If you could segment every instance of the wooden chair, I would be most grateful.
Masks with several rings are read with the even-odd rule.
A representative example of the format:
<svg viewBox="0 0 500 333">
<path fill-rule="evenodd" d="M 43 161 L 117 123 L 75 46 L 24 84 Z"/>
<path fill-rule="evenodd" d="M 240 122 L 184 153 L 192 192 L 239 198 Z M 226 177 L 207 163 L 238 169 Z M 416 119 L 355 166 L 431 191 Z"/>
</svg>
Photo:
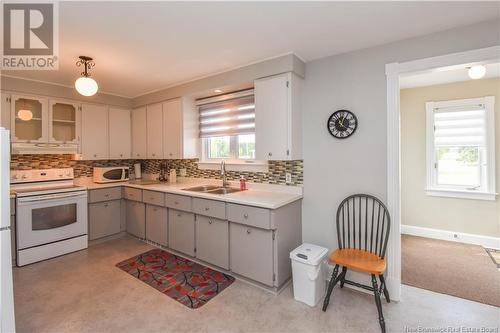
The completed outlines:
<svg viewBox="0 0 500 333">
<path fill-rule="evenodd" d="M 383 274 L 386 268 L 385 256 L 390 229 L 390 216 L 386 207 L 378 198 L 365 194 L 355 194 L 344 199 L 338 208 L 336 218 L 338 244 L 339 248 L 330 255 L 329 262 L 335 265 L 323 306 L 323 311 L 326 311 L 334 286 L 339 282 L 342 289 L 345 283 L 368 290 L 373 291 L 378 312 L 381 330 L 385 333 L 385 323 L 383 315 L 380 295 L 382 291 L 388 304 L 390 299 Z M 371 276 L 372 287 L 364 285 L 345 278 L 348 269 L 372 275 Z M 380 289 L 377 284 L 377 275 L 380 280 Z M 342 272 L 338 274 L 339 266 L 342 266 Z"/>
</svg>

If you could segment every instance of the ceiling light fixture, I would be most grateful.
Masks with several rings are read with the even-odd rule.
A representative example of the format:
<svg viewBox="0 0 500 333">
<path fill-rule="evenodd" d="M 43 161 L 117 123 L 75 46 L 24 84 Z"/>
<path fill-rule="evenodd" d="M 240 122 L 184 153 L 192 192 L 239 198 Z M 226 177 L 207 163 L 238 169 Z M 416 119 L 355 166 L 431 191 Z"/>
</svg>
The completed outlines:
<svg viewBox="0 0 500 333">
<path fill-rule="evenodd" d="M 220 89 L 216 89 L 215 88 L 214 93 L 221 93 L 224 92 Z"/>
<path fill-rule="evenodd" d="M 90 69 L 96 65 L 91 57 L 83 56 L 79 56 L 79 60 L 75 63 L 79 67 L 83 65 L 85 70 L 81 74 L 82 76 L 75 81 L 75 88 L 81 95 L 86 96 L 92 96 L 96 93 L 98 89 L 98 85 L 96 81 L 90 77 Z"/>
<path fill-rule="evenodd" d="M 486 69 L 485 66 L 481 65 L 476 65 L 471 67 L 470 67 L 468 71 L 468 76 L 472 79 L 480 79 L 484 77 L 486 73 Z"/>
</svg>

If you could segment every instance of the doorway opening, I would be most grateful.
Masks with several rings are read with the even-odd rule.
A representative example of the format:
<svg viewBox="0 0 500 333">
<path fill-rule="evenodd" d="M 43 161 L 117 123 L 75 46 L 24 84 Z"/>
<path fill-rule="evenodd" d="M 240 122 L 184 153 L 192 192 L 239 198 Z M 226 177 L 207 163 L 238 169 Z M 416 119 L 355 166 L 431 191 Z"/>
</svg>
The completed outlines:
<svg viewBox="0 0 500 333">
<path fill-rule="evenodd" d="M 395 231 L 391 236 L 388 260 L 391 291 L 400 300 L 402 283 L 491 304 L 498 302 L 484 297 L 474 299 L 473 295 L 459 294 L 439 286 L 456 284 L 455 290 L 468 288 L 465 283 L 471 282 L 476 286 L 482 275 L 478 262 L 466 267 L 464 260 L 467 249 L 460 246 L 477 246 L 495 273 L 499 272 L 491 258 L 495 256 L 493 249 L 489 254 L 482 246 L 494 249 L 500 248 L 500 203 L 496 195 L 498 172 L 495 153 L 495 145 L 500 146 L 493 132 L 499 131 L 498 103 L 500 103 L 498 74 L 500 46 L 493 47 L 401 63 L 386 64 L 387 84 L 388 207 L 393 218 Z M 469 68 L 476 66 L 486 67 L 487 76 L 474 81 L 492 82 L 492 88 L 473 92 L 473 88 L 461 88 L 466 91 L 460 95 L 450 93 L 438 96 L 436 87 L 454 84 L 470 85 Z M 412 109 L 410 101 L 422 104 L 407 116 L 403 108 Z M 470 123 L 484 121 L 484 133 L 477 133 L 478 129 Z M 465 206 L 464 201 L 469 203 L 468 215 L 458 213 Z M 454 275 L 444 276 L 439 273 L 455 271 Z M 482 291 L 483 295 L 496 292 L 490 289 Z M 470 292 L 474 294 L 478 289 L 472 285 Z M 488 215 L 484 216 L 484 206 L 488 206 Z M 491 107 L 491 101 L 496 97 L 496 106 Z M 418 149 L 415 153 L 405 151 L 411 148 Z M 452 123 L 442 122 L 446 119 L 456 121 Z M 426 97 L 423 92 L 435 92 Z M 446 204 L 434 202 L 445 199 Z M 484 229 L 479 223 L 489 224 Z M 440 220 L 441 224 L 435 224 L 434 219 Z M 413 256 L 407 256 L 415 248 Z M 470 125 L 461 127 L 460 122 Z M 419 285 L 414 279 L 425 283 Z M 472 138 L 483 141 L 472 142 Z M 479 256 L 471 254 L 471 259 Z M 450 204 L 455 200 L 461 203 Z M 457 92 L 459 88 L 449 90 Z M 445 283 L 451 279 L 454 283 Z M 442 263 L 438 259 L 443 256 Z"/>
</svg>

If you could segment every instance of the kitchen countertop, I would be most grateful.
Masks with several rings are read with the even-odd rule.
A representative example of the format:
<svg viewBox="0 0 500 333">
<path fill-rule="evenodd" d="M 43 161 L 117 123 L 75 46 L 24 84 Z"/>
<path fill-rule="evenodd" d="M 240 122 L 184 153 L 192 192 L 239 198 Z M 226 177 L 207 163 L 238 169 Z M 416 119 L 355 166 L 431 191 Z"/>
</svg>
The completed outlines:
<svg viewBox="0 0 500 333">
<path fill-rule="evenodd" d="M 276 209 L 283 206 L 298 200 L 302 199 L 302 187 L 264 184 L 248 183 L 248 190 L 223 195 L 183 190 L 186 188 L 203 185 L 221 185 L 221 180 L 194 178 L 183 178 L 179 177 L 177 183 L 163 183 L 145 185 L 128 182 L 119 182 L 99 184 L 93 182 L 91 177 L 75 178 L 75 185 L 84 186 L 89 190 L 96 189 L 123 186 L 147 190 L 184 195 L 192 197 L 208 199 L 252 206 L 271 209 Z M 235 181 L 229 183 L 231 187 L 239 187 L 239 182 Z"/>
</svg>

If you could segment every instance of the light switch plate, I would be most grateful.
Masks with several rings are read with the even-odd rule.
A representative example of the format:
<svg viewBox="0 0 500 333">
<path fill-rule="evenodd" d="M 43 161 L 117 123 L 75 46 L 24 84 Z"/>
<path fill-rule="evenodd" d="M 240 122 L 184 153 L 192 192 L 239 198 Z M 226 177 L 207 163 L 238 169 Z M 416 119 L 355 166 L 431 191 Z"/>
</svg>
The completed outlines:
<svg viewBox="0 0 500 333">
<path fill-rule="evenodd" d="M 287 184 L 290 184 L 292 181 L 292 177 L 291 173 L 286 173 L 285 176 L 285 180 Z"/>
</svg>

